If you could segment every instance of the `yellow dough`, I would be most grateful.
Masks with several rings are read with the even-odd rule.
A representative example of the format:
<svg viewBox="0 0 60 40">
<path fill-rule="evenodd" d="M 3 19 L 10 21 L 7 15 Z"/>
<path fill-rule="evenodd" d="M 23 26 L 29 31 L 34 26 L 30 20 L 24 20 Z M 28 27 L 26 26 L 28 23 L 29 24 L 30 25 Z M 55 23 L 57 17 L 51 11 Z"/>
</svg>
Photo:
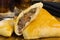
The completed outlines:
<svg viewBox="0 0 60 40">
<path fill-rule="evenodd" d="M 60 36 L 60 22 L 53 16 L 46 10 L 42 8 L 40 11 L 40 12 L 37 17 L 36 19 L 35 17 L 35 20 L 29 24 L 25 30 L 23 31 L 23 35 L 25 39 L 34 39 L 44 37 L 53 37 Z"/>
<path fill-rule="evenodd" d="M 11 19 L 5 19 L 1 21 L 0 22 L 0 35 L 4 36 L 9 37 L 12 35 L 13 31 L 13 20 Z"/>
<path fill-rule="evenodd" d="M 34 4 L 29 7 L 20 13 L 16 20 L 14 30 L 17 36 L 18 34 L 18 36 L 22 35 L 22 32 L 26 27 L 28 25 L 34 20 L 39 13 L 41 8 L 43 7 L 43 3 L 39 2 L 39 3 Z"/>
</svg>

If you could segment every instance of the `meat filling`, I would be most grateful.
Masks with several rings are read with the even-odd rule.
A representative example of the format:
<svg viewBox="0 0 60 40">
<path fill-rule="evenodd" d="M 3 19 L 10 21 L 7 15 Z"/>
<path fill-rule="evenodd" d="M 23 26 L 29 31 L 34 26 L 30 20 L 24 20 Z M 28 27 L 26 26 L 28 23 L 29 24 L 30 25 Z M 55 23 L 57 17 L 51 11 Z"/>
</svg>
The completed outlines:
<svg viewBox="0 0 60 40">
<path fill-rule="evenodd" d="M 23 18 L 22 16 L 18 23 L 18 28 L 20 34 L 21 30 L 25 25 L 25 24 L 31 20 L 31 15 L 32 17 L 35 13 L 36 11 L 36 8 L 32 9 L 28 12 L 29 13 L 24 14 Z"/>
</svg>

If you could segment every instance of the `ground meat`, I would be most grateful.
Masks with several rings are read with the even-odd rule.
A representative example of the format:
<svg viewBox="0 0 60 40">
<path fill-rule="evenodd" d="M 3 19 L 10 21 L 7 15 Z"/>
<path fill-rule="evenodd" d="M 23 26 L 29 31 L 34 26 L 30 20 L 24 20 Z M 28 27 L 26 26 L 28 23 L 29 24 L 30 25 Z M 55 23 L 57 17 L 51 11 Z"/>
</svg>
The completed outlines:
<svg viewBox="0 0 60 40">
<path fill-rule="evenodd" d="M 25 24 L 31 20 L 31 16 L 33 16 L 36 11 L 36 8 L 32 9 L 28 12 L 25 14 L 24 14 L 23 18 L 22 16 L 20 20 L 19 18 L 18 27 L 19 32 L 20 34 L 20 30 L 25 26 Z"/>
</svg>

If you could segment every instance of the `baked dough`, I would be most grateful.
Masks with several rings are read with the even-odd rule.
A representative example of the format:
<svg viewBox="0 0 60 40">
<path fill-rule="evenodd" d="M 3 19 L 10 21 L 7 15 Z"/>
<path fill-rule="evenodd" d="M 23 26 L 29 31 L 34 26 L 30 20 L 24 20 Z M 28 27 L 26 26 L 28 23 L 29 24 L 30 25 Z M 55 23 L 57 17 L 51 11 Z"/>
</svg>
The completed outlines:
<svg viewBox="0 0 60 40">
<path fill-rule="evenodd" d="M 15 27 L 15 32 L 19 37 L 21 35 L 23 30 L 25 29 L 27 25 L 31 23 L 36 17 L 40 11 L 40 10 L 43 6 L 43 3 L 39 2 L 40 3 L 37 3 L 31 6 L 25 10 L 20 13 L 16 20 Z"/>
<path fill-rule="evenodd" d="M 45 37 L 55 37 L 60 36 L 60 22 L 53 16 L 46 10 L 42 8 L 41 10 L 40 8 L 40 13 L 38 15 L 35 19 L 35 20 L 30 23 L 27 27 L 27 29 L 26 27 L 23 31 L 23 35 L 25 39 L 33 39 Z"/>
<path fill-rule="evenodd" d="M 4 36 L 9 37 L 12 35 L 13 31 L 13 23 L 14 25 L 13 19 L 7 18 L 1 21 L 0 22 L 0 35 Z"/>
</svg>

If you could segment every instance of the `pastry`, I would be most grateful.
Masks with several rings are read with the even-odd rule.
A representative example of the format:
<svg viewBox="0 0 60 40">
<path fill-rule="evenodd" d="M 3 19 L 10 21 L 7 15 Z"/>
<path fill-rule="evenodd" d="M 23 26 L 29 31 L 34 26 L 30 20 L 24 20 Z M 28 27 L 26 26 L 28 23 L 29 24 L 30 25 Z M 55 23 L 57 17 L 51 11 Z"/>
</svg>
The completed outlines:
<svg viewBox="0 0 60 40">
<path fill-rule="evenodd" d="M 60 35 L 60 22 L 53 16 L 46 10 L 42 8 L 41 10 L 40 8 L 40 11 L 38 15 L 35 19 L 35 20 L 30 23 L 23 31 L 23 35 L 24 39 L 33 39 L 45 37 L 59 37 Z"/>
<path fill-rule="evenodd" d="M 43 3 L 39 2 L 40 3 L 37 3 L 31 6 L 25 10 L 20 13 L 16 20 L 15 24 L 15 28 L 14 29 L 16 34 L 19 36 L 23 33 L 22 32 L 26 27 L 28 25 L 34 20 L 40 11 L 40 10 L 43 6 Z"/>
<path fill-rule="evenodd" d="M 4 36 L 9 37 L 12 35 L 13 31 L 13 23 L 14 25 L 13 19 L 7 18 L 1 21 L 0 22 L 0 35 Z"/>
</svg>

